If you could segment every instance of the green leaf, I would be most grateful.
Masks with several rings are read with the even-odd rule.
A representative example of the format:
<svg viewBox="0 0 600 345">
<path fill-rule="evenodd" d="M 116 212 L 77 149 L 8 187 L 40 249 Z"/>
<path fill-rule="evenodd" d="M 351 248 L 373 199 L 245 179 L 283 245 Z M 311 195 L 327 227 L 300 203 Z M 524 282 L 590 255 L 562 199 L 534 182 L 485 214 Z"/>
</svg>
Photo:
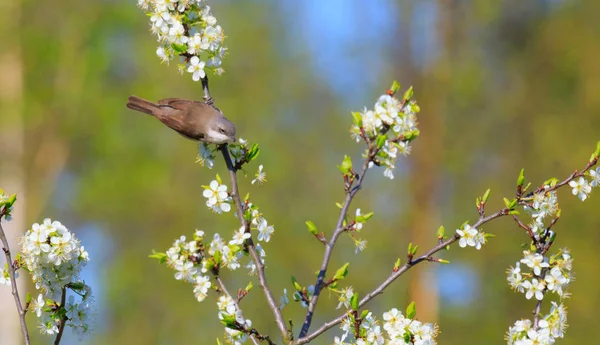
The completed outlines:
<svg viewBox="0 0 600 345">
<path fill-rule="evenodd" d="M 216 179 L 219 184 L 222 184 L 222 181 L 219 175 L 220 174 L 216 174 Z"/>
<path fill-rule="evenodd" d="M 414 245 L 413 248 L 412 256 L 413 254 L 413 256 L 416 255 L 417 251 L 419 246 L 418 245 Z"/>
<path fill-rule="evenodd" d="M 317 235 L 318 233 L 316 225 L 311 221 L 306 221 L 306 224 L 310 233 L 313 235 Z"/>
<path fill-rule="evenodd" d="M 600 157 L 600 141 L 598 141 L 596 150 L 592 156 L 593 157 L 589 160 L 591 161 L 597 157 Z"/>
<path fill-rule="evenodd" d="M 510 200 L 506 198 L 503 198 L 504 202 L 505 205 L 508 210 L 512 210 L 517 204 L 517 199 L 514 199 Z"/>
<path fill-rule="evenodd" d="M 236 321 L 236 317 L 237 316 L 233 315 L 222 314 L 222 319 L 220 320 L 222 324 L 223 324 L 228 328 L 233 329 L 237 329 Z"/>
<path fill-rule="evenodd" d="M 245 289 L 246 292 L 248 292 L 252 290 L 253 286 L 252 282 L 249 282 Z"/>
<path fill-rule="evenodd" d="M 219 265 L 221 263 L 222 255 L 220 251 L 218 250 L 216 250 L 213 256 L 214 261 L 216 265 Z"/>
<path fill-rule="evenodd" d="M 394 80 L 392 85 L 390 89 L 393 94 L 394 92 L 394 94 L 398 92 L 400 88 L 400 84 L 395 80 Z"/>
<path fill-rule="evenodd" d="M 166 253 L 156 252 L 153 250 L 152 254 L 148 256 L 151 258 L 154 258 L 159 260 L 160 263 L 165 263 L 167 258 L 167 254 Z"/>
<path fill-rule="evenodd" d="M 491 189 L 490 191 L 489 187 L 484 194 L 482 198 L 482 203 L 486 203 L 489 197 Z"/>
<path fill-rule="evenodd" d="M 415 317 L 416 313 L 416 308 L 415 303 L 413 300 L 408 306 L 406 310 L 406 317 L 410 319 L 412 319 Z"/>
<path fill-rule="evenodd" d="M 13 206 L 17 198 L 16 194 L 12 194 L 8 199 L 8 201 L 6 203 L 7 207 L 9 207 L 9 208 Z"/>
<path fill-rule="evenodd" d="M 548 186 L 553 187 L 560 181 L 556 178 L 554 177 L 549 179 L 544 182 L 544 186 L 546 185 L 550 185 Z"/>
<path fill-rule="evenodd" d="M 357 216 L 355 219 L 355 221 L 359 223 L 363 223 L 370 219 L 374 214 L 374 212 L 370 212 L 370 213 L 362 215 Z"/>
<path fill-rule="evenodd" d="M 398 258 L 395 263 L 394 266 L 394 271 L 396 271 L 400 268 L 401 264 L 401 260 L 402 259 Z"/>
<path fill-rule="evenodd" d="M 412 250 L 413 246 L 412 242 L 409 242 L 408 248 L 407 250 L 407 254 L 411 255 L 412 254 Z"/>
<path fill-rule="evenodd" d="M 247 161 L 249 162 L 256 158 L 259 155 L 260 151 L 258 144 L 254 144 L 250 150 L 248 152 L 246 156 Z"/>
<path fill-rule="evenodd" d="M 31 293 L 27 292 L 26 297 L 26 304 L 27 304 L 31 303 L 32 297 Z"/>
<path fill-rule="evenodd" d="M 293 285 L 297 292 L 298 291 L 302 291 L 302 286 L 297 282 L 295 277 L 293 275 L 292 277 L 292 281 Z"/>
<path fill-rule="evenodd" d="M 345 154 L 342 164 L 338 166 L 338 170 L 339 169 L 341 173 L 345 175 L 349 173 L 352 168 L 352 161 L 350 157 L 346 155 Z"/>
<path fill-rule="evenodd" d="M 347 275 L 348 273 L 349 263 L 345 263 L 344 265 L 337 270 L 333 278 L 335 280 L 340 280 L 344 279 Z"/>
<path fill-rule="evenodd" d="M 177 54 L 181 54 L 186 53 L 187 50 L 186 45 L 183 45 L 172 43 L 171 47 Z"/>
<path fill-rule="evenodd" d="M 445 233 L 445 229 L 443 225 L 439 227 L 437 231 L 437 238 L 444 238 Z"/>
<path fill-rule="evenodd" d="M 362 311 L 361 314 L 360 318 L 363 319 L 369 314 L 369 310 L 367 309 L 366 309 Z"/>
<path fill-rule="evenodd" d="M 216 341 L 216 345 L 222 345 L 219 339 L 217 337 Z"/>
<path fill-rule="evenodd" d="M 438 261 L 439 263 L 448 264 L 450 263 L 450 261 L 443 259 L 438 259 Z"/>
<path fill-rule="evenodd" d="M 334 204 L 340 209 L 344 208 L 343 207 L 343 205 L 341 203 L 337 202 Z"/>
<path fill-rule="evenodd" d="M 376 146 L 379 150 L 380 149 L 384 146 L 387 139 L 387 136 L 385 135 L 378 135 L 377 138 L 376 142 Z"/>
<path fill-rule="evenodd" d="M 355 125 L 360 128 L 361 126 L 362 128 L 362 114 L 359 112 L 352 112 L 353 120 L 354 125 Z"/>
<path fill-rule="evenodd" d="M 355 292 L 352 296 L 350 300 L 350 305 L 352 309 L 352 310 L 357 311 L 359 306 L 359 298 L 358 293 Z"/>
<path fill-rule="evenodd" d="M 524 169 L 525 168 L 521 169 L 517 182 L 517 186 L 521 186 L 523 185 L 525 180 L 524 173 Z"/>
<path fill-rule="evenodd" d="M 510 215 L 518 215 L 521 213 L 517 210 L 511 210 L 507 213 Z"/>
<path fill-rule="evenodd" d="M 417 129 L 415 129 L 415 130 L 407 132 L 404 135 L 404 140 L 409 142 L 414 140 L 420 135 L 420 131 Z"/>
<path fill-rule="evenodd" d="M 411 85 L 408 90 L 405 92 L 403 97 L 404 101 L 406 101 L 410 100 L 413 96 L 413 88 Z"/>
</svg>

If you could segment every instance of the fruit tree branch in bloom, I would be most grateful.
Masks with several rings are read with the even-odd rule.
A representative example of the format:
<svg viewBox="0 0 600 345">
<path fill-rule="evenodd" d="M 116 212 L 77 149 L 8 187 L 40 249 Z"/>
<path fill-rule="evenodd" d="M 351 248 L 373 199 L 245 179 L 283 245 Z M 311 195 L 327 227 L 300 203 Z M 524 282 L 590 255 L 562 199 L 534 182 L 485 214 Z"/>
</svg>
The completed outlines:
<svg viewBox="0 0 600 345">
<path fill-rule="evenodd" d="M 280 309 L 278 307 L 277 303 L 274 298 L 271 290 L 268 285 L 264 270 L 264 265 L 256 250 L 254 243 L 251 237 L 246 240 L 245 245 L 256 266 L 259 280 L 259 284 L 263 292 L 274 317 L 274 318 L 283 340 L 288 338 L 288 331 Z M 238 185 L 237 181 L 236 170 L 232 163 L 227 144 L 222 144 L 220 148 L 228 170 L 231 182 L 232 193 L 232 197 L 236 206 L 236 210 L 241 226 L 245 229 L 247 233 L 250 233 L 250 227 L 248 222 L 244 216 L 245 211 L 239 195 Z"/>
</svg>

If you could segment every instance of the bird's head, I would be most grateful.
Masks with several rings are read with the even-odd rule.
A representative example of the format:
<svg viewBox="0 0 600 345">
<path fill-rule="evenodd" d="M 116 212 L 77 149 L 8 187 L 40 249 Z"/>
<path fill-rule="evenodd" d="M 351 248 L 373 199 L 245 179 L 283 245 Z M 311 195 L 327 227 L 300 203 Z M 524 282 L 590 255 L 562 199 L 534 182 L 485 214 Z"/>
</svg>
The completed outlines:
<svg viewBox="0 0 600 345">
<path fill-rule="evenodd" d="M 216 116 L 210 124 L 207 132 L 207 136 L 206 141 L 217 144 L 220 144 L 231 141 L 236 142 L 235 135 L 236 131 L 234 125 L 226 118 L 223 115 L 219 114 L 221 116 Z"/>
</svg>

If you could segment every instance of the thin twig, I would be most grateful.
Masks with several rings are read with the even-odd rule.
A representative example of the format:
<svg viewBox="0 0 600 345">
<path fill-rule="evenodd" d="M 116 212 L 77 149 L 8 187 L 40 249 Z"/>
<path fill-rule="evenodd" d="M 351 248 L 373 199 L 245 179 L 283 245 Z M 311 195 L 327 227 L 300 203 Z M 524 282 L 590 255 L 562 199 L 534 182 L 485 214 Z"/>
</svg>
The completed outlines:
<svg viewBox="0 0 600 345">
<path fill-rule="evenodd" d="M 353 198 L 360 189 L 367 172 L 370 163 L 377 152 L 374 150 L 372 145 L 370 145 L 369 152 L 364 162 L 356 185 L 347 191 L 345 200 L 342 208 L 340 211 L 338 220 L 336 225 L 335 230 L 326 246 L 325 251 L 320 269 L 314 288 L 314 294 L 312 297 L 300 332 L 298 338 L 302 338 L 308 333 L 320 293 L 324 287 L 323 282 L 335 244 L 339 236 L 343 233 L 344 229 L 343 223 Z"/>
<path fill-rule="evenodd" d="M 287 343 L 288 333 L 281 311 L 278 306 L 268 285 L 264 270 L 264 265 L 260 257 L 257 252 L 254 244 L 252 238 L 247 239 L 245 244 L 254 263 L 256 265 L 259 284 L 265 296 L 275 319 L 278 328 L 285 343 Z M 238 218 L 242 226 L 248 232 L 250 231 L 249 224 L 244 216 L 245 211 L 239 195 L 238 186 L 235 167 L 234 167 L 229 153 L 227 144 L 222 144 L 220 148 L 226 164 L 230 176 L 232 192 L 231 195 L 235 204 Z"/>
<path fill-rule="evenodd" d="M 537 302 L 537 303 L 533 313 L 534 315 L 534 320 L 533 324 L 534 330 L 538 330 L 539 328 L 538 323 L 539 319 L 539 315 L 541 311 L 542 303 L 541 299 L 540 301 Z"/>
<path fill-rule="evenodd" d="M 54 345 L 59 345 L 63 335 L 67 320 L 66 314 L 61 317 L 59 325 L 59 329 L 56 338 L 54 342 Z M 61 299 L 60 306 L 61 309 L 65 309 L 66 297 L 66 287 L 65 285 L 62 289 Z"/>
<path fill-rule="evenodd" d="M 390 275 L 386 280 L 360 300 L 359 304 L 359 308 L 366 304 L 378 295 L 383 293 L 385 289 L 399 277 L 411 268 L 421 262 L 426 261 L 434 254 L 457 241 L 461 237 L 457 234 L 437 245 L 416 259 L 406 263 Z M 326 323 L 309 335 L 301 338 L 296 341 L 293 345 L 299 345 L 308 343 L 329 329 L 342 322 L 347 315 L 346 313 Z M 492 220 L 508 214 L 508 209 L 505 208 L 487 217 L 480 217 L 478 221 L 473 226 L 475 229 Z"/>
<path fill-rule="evenodd" d="M 203 98 L 205 102 L 212 105 L 214 102 L 210 94 L 208 83 L 208 77 L 206 74 L 205 77 L 201 78 L 202 88 L 203 86 L 203 91 L 204 95 Z"/>
<path fill-rule="evenodd" d="M 241 313 L 241 309 L 236 298 L 235 300 L 230 293 L 228 291 L 224 283 L 221 278 L 218 274 L 215 274 L 214 277 L 218 284 L 221 291 L 232 300 L 236 308 L 237 311 L 238 309 Z M 253 334 L 249 335 L 252 341 L 255 345 L 259 345 L 258 341 Z"/>
<path fill-rule="evenodd" d="M 25 319 L 26 310 L 22 306 L 18 290 L 17 285 L 15 274 L 15 268 L 12 260 L 8 242 L 3 227 L 0 222 L 0 240 L 2 241 L 4 254 L 5 254 L 9 274 L 11 282 L 12 292 L 15 302 L 19 316 L 20 321 L 21 329 L 24 339 L 26 345 L 29 345 L 30 343 L 29 335 Z M 0 212 L 0 221 L 5 216 L 6 212 L 6 207 L 3 207 L 2 212 Z"/>
</svg>

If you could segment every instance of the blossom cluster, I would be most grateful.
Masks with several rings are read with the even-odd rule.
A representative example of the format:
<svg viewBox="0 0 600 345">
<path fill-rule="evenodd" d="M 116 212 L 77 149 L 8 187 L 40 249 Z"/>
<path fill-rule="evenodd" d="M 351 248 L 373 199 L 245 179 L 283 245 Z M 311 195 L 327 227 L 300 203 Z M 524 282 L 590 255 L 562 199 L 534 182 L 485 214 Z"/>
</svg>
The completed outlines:
<svg viewBox="0 0 600 345">
<path fill-rule="evenodd" d="M 176 272 L 174 276 L 176 280 L 180 280 L 194 284 L 194 295 L 198 301 L 202 301 L 207 297 L 208 291 L 211 286 L 210 278 L 206 274 L 208 271 L 207 263 L 204 259 L 202 239 L 203 241 L 204 232 L 200 230 L 196 230 L 191 241 L 186 241 L 186 237 L 182 236 L 178 239 L 174 241 L 173 246 L 166 251 L 166 262 L 169 267 L 173 268 Z"/>
<path fill-rule="evenodd" d="M 399 155 L 409 155 L 411 148 L 409 143 L 418 136 L 417 121 L 416 114 L 421 110 L 412 97 L 412 88 L 406 92 L 402 101 L 391 95 L 397 91 L 398 86 L 392 86 L 393 91 L 380 96 L 376 102 L 372 111 L 365 108 L 362 112 L 352 112 L 354 120 L 350 131 L 351 135 L 358 143 L 362 138 L 367 144 L 375 143 L 378 149 L 375 158 L 370 163 L 385 167 L 384 176 L 393 179 L 396 160 Z"/>
<path fill-rule="evenodd" d="M 41 320 L 39 329 L 46 334 L 54 334 L 58 332 L 58 325 L 61 317 L 57 312 L 57 306 L 68 288 L 82 298 L 77 302 L 74 296 L 70 296 L 67 304 L 63 306 L 67 311 L 68 324 L 76 333 L 83 334 L 87 332 L 91 324 L 93 299 L 90 288 L 79 277 L 80 272 L 89 260 L 88 253 L 77 238 L 62 223 L 46 218 L 42 224 L 34 223 L 21 240 L 21 255 L 23 267 L 31 273 L 35 287 L 41 291 L 33 305 L 36 314 Z"/>
<path fill-rule="evenodd" d="M 194 284 L 194 296 L 201 303 L 207 296 L 208 290 L 212 287 L 209 274 L 218 270 L 223 267 L 233 271 L 241 267 L 240 261 L 244 255 L 243 244 L 251 235 L 242 228 L 234 232 L 232 239 L 227 242 L 217 233 L 213 237 L 209 243 L 204 243 L 204 231 L 196 230 L 191 240 L 187 241 L 186 237 L 182 236 L 174 241 L 173 245 L 164 253 L 156 253 L 152 256 L 166 262 L 167 266 L 175 270 L 175 279 Z M 266 255 L 259 243 L 255 247 L 263 263 Z M 256 271 L 256 266 L 250 258 L 246 266 L 253 275 Z"/>
<path fill-rule="evenodd" d="M 138 6 L 150 16 L 151 32 L 157 36 L 159 45 L 156 53 L 163 62 L 169 62 L 177 55 L 181 55 L 185 62 L 179 66 L 181 72 L 185 70 L 192 74 L 193 81 L 197 81 L 205 77 L 205 69 L 211 70 L 220 76 L 224 71 L 221 66 L 223 57 L 226 55 L 227 49 L 223 44 L 225 36 L 222 27 L 217 22 L 205 0 L 138 0 Z"/>
<path fill-rule="evenodd" d="M 541 345 L 554 343 L 556 338 L 563 338 L 567 327 L 567 315 L 565 305 L 552 302 L 551 311 L 546 315 L 541 317 L 535 328 L 531 320 L 525 319 L 516 321 L 514 325 L 510 327 L 506 335 L 507 345 L 532 345 L 537 344 Z"/>
<path fill-rule="evenodd" d="M 382 327 L 379 320 L 370 312 L 361 318 L 358 334 L 356 334 L 356 320 L 350 316 L 344 319 L 341 325 L 343 333 L 340 337 L 334 337 L 334 345 L 381 345 L 385 344 L 392 345 L 432 345 L 436 344 L 435 338 L 438 334 L 438 329 L 437 325 L 430 323 L 424 323 L 420 321 L 406 317 L 398 309 L 394 308 L 382 314 L 384 322 Z M 354 336 L 354 341 L 348 343 L 347 341 L 352 333 Z"/>
<path fill-rule="evenodd" d="M 571 281 L 573 280 L 571 271 L 572 267 L 572 259 L 570 254 L 567 249 L 562 249 L 559 253 L 549 258 L 538 253 L 534 253 L 527 251 L 523 251 L 523 259 L 516 263 L 515 267 L 510 267 L 508 271 L 508 275 L 507 279 L 512 289 L 519 292 L 524 293 L 527 299 L 534 297 L 538 300 L 542 300 L 546 291 L 555 293 L 562 298 L 569 297 L 565 291 Z M 532 270 L 529 272 L 522 272 L 520 263 L 522 263 Z"/>
<path fill-rule="evenodd" d="M 218 317 L 225 326 L 225 332 L 228 343 L 235 345 L 241 345 L 247 340 L 248 336 L 246 331 L 251 329 L 252 324 L 251 320 L 244 318 L 240 310 L 230 296 L 226 295 L 223 295 L 219 297 L 217 304 L 218 308 Z"/>
<path fill-rule="evenodd" d="M 465 224 L 461 229 L 457 229 L 456 232 L 460 237 L 459 240 L 459 246 L 463 248 L 467 246 L 475 247 L 477 250 L 481 249 L 482 245 L 486 243 L 486 237 L 490 235 L 488 235 L 476 228 L 472 227 L 468 224 Z"/>
</svg>

